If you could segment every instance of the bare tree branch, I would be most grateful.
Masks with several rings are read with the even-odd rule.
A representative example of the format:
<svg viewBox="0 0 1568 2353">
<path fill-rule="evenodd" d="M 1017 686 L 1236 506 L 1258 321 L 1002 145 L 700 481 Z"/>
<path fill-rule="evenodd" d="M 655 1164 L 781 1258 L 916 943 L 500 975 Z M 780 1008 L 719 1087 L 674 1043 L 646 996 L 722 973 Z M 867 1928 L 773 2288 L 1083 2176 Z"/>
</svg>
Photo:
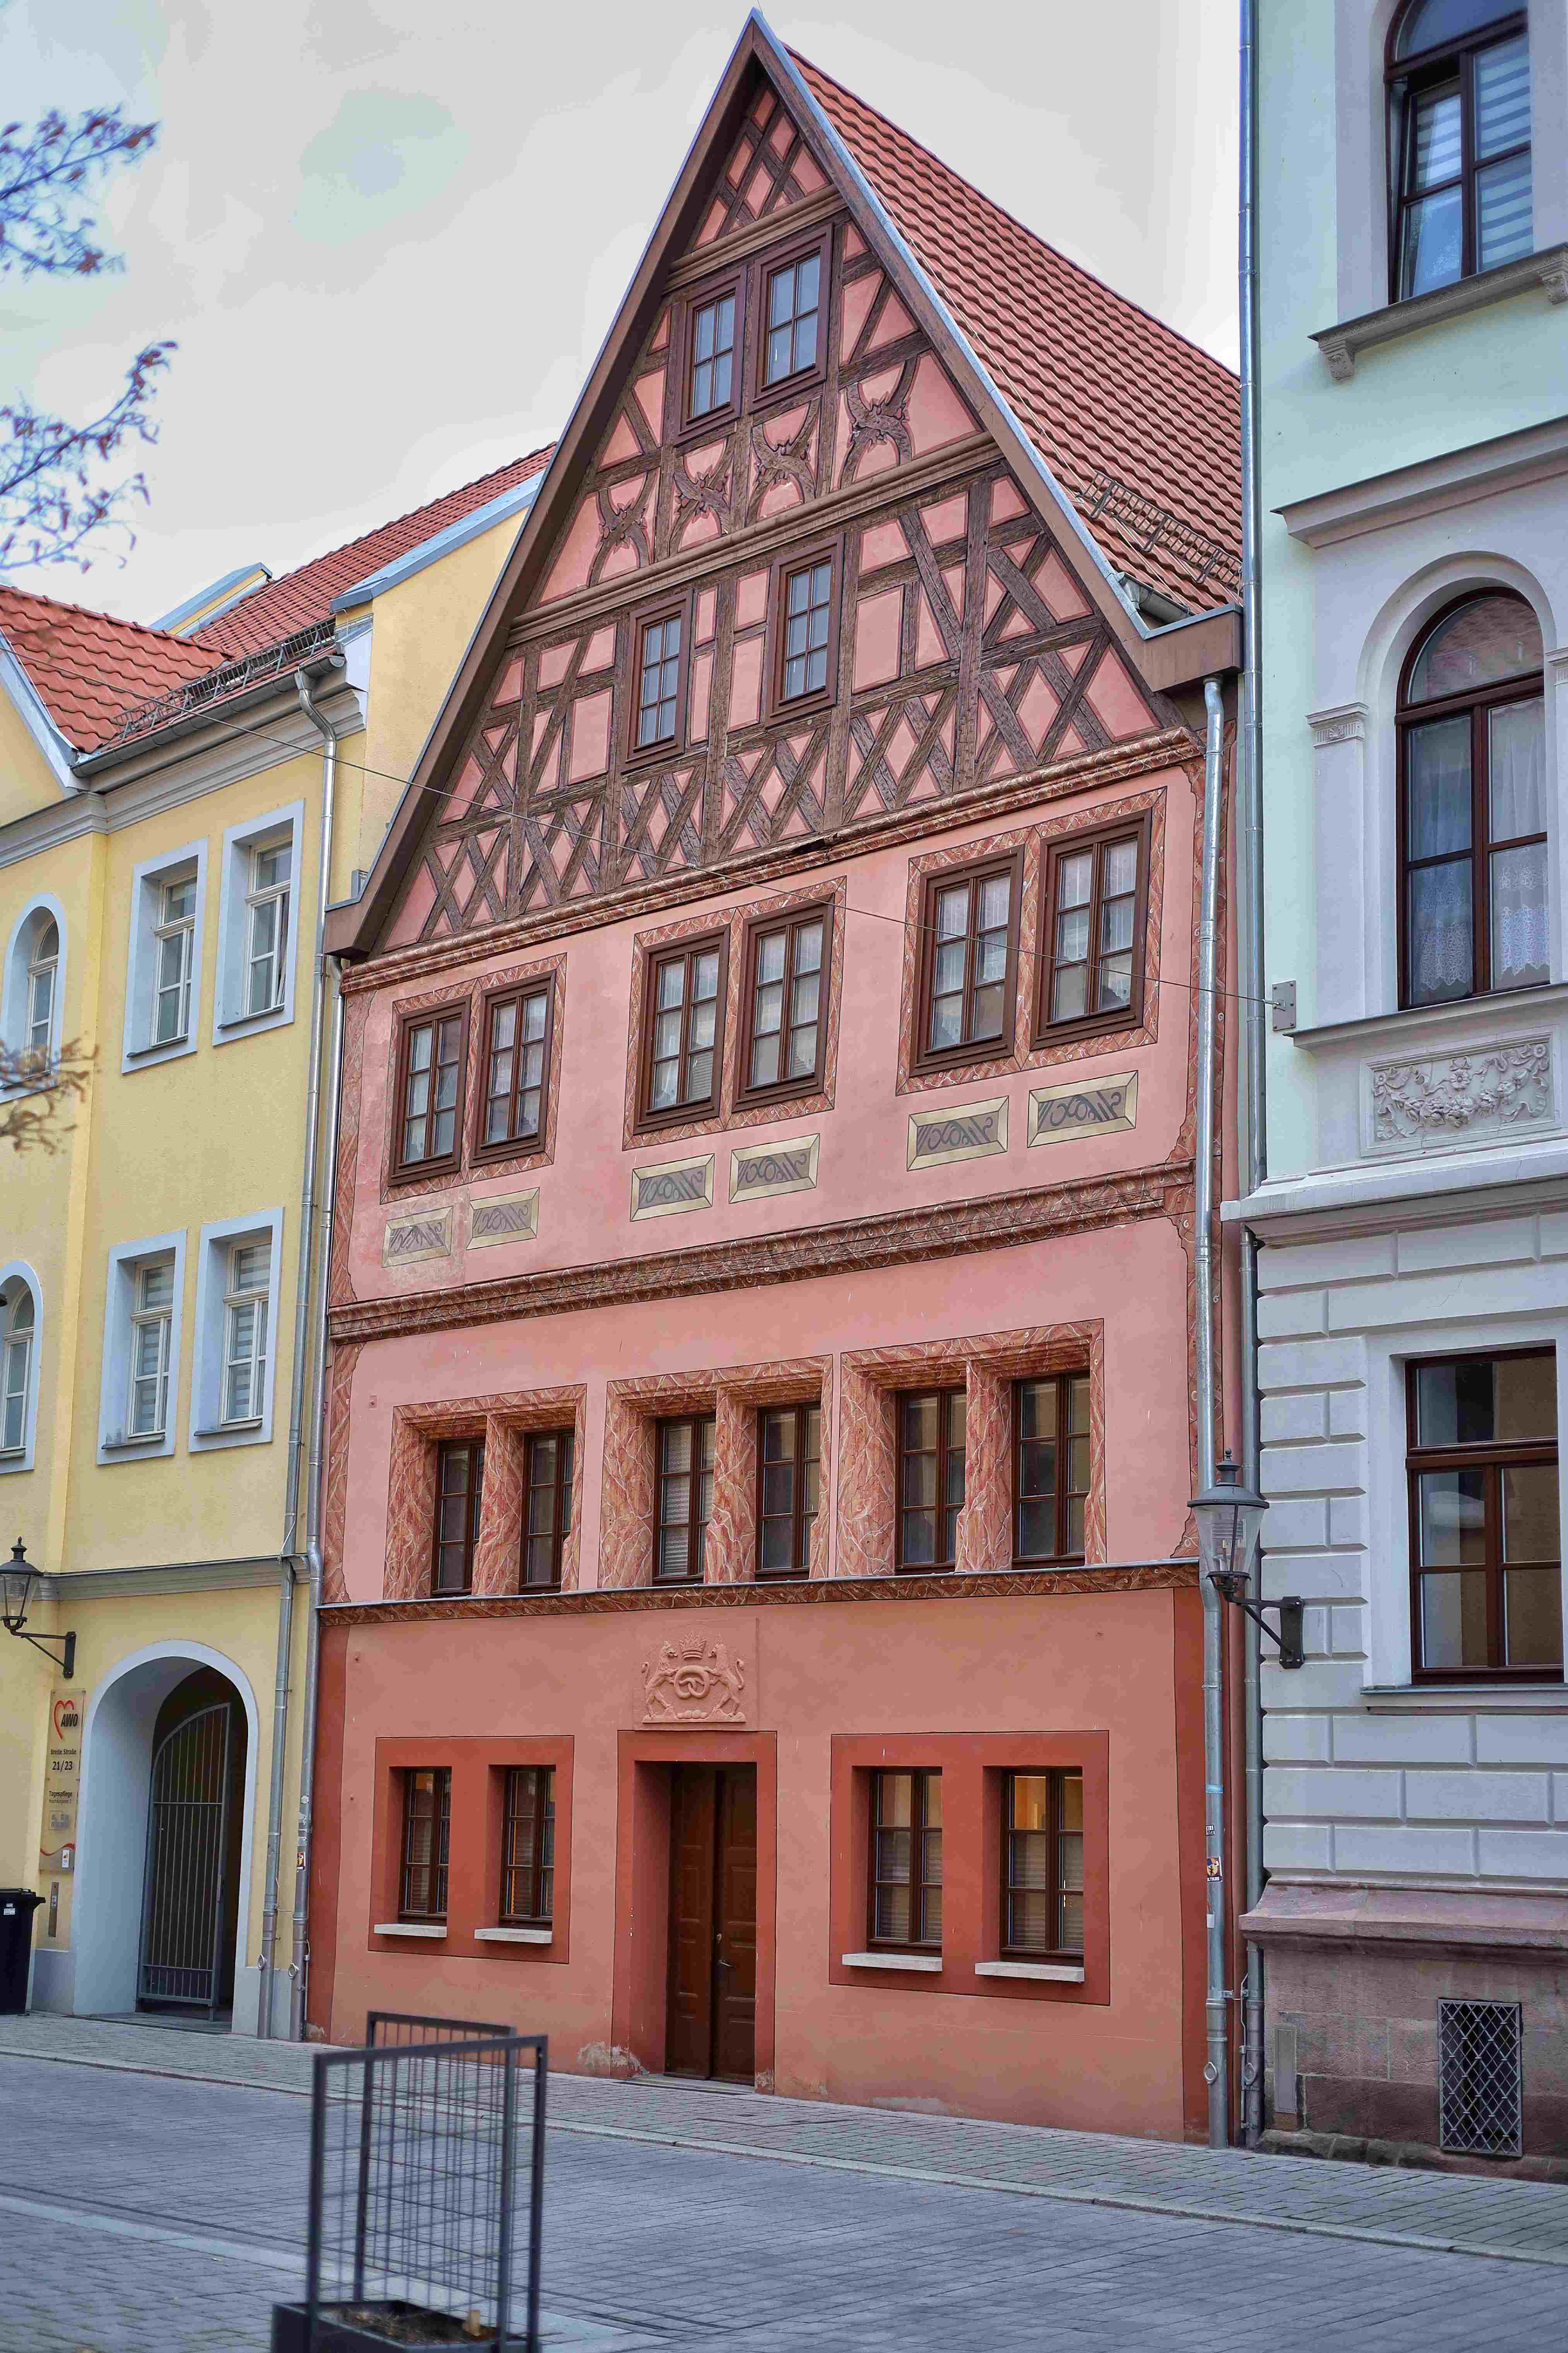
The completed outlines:
<svg viewBox="0 0 1568 2353">
<path fill-rule="evenodd" d="M 84 1050 L 79 1039 L 68 1041 L 52 1059 L 0 1044 L 0 1145 L 8 1145 L 17 1155 L 35 1148 L 52 1155 L 60 1148 L 70 1127 L 64 1115 L 75 1102 L 86 1097 L 96 1061 L 96 1050 Z"/>
<path fill-rule="evenodd" d="M 117 107 L 86 111 L 74 122 L 53 109 L 31 130 L 16 121 L 0 129 L 0 273 L 17 269 L 26 277 L 36 273 L 89 275 L 123 265 L 90 241 L 91 203 L 97 182 L 119 163 L 138 158 L 154 144 L 158 126 L 127 124 Z"/>
</svg>

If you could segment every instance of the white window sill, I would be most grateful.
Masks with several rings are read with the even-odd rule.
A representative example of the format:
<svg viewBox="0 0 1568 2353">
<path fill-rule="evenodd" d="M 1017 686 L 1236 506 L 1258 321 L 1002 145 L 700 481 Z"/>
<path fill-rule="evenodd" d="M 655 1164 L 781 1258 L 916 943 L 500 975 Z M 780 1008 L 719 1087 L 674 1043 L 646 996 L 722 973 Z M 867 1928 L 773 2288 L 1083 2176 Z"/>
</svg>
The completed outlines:
<svg viewBox="0 0 1568 2353">
<path fill-rule="evenodd" d="M 1432 1713 L 1458 1714 L 1568 1713 L 1568 1686 L 1562 1682 L 1532 1684 L 1463 1683 L 1364 1688 L 1363 1697 L 1367 1712 L 1373 1714 Z"/>
<path fill-rule="evenodd" d="M 994 1960 L 974 1964 L 974 1973 L 977 1977 L 1082 1984 L 1085 1978 L 1084 1967 L 1066 1964 L 1035 1963 L 1009 1960 Z"/>
<path fill-rule="evenodd" d="M 435 1940 L 445 1940 L 447 1933 L 445 1925 L 398 1922 L 374 1923 L 373 1933 L 381 1936 Z"/>
<path fill-rule="evenodd" d="M 176 1054 L 191 1050 L 195 1043 L 194 1035 L 185 1034 L 161 1040 L 150 1041 L 144 1045 L 128 1050 L 124 1058 L 127 1064 L 132 1065 L 153 1058 Z"/>
<path fill-rule="evenodd" d="M 264 1428 L 263 1417 L 258 1416 L 231 1421 L 209 1428 L 201 1428 L 191 1432 L 194 1438 L 208 1441 L 216 1441 L 253 1432 Z"/>
<path fill-rule="evenodd" d="M 928 1974 L 940 1974 L 943 1967 L 942 1957 L 899 1952 L 858 1952 L 842 1954 L 840 1965 L 853 1968 L 890 1969 Z"/>
<path fill-rule="evenodd" d="M 1561 244 L 1340 323 L 1312 335 L 1336 383 L 1351 379 L 1358 352 L 1480 309 L 1520 293 L 1542 289 L 1553 305 L 1568 302 L 1568 245 Z"/>
<path fill-rule="evenodd" d="M 103 1440 L 99 1451 L 103 1453 L 122 1452 L 133 1453 L 162 1447 L 167 1444 L 167 1432 L 157 1431 L 129 1438 L 122 1437 Z"/>
<path fill-rule="evenodd" d="M 548 1926 L 491 1926 L 478 1929 L 474 1932 L 475 1941 L 548 1946 L 554 1941 L 554 1930 Z"/>
<path fill-rule="evenodd" d="M 221 1034 L 237 1033 L 258 1025 L 276 1021 L 287 1011 L 286 1004 L 279 1004 L 252 1012 L 226 1015 L 216 1025 Z"/>
</svg>

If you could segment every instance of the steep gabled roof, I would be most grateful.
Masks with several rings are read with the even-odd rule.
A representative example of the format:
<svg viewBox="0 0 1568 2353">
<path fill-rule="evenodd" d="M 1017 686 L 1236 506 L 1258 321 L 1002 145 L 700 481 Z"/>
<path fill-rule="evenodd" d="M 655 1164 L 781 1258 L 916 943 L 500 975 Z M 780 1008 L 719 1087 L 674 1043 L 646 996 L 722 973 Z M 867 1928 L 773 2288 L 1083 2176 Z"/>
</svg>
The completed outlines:
<svg viewBox="0 0 1568 2353">
<path fill-rule="evenodd" d="M 1223 603 L 1235 592 L 1235 576 L 1168 531 L 1153 543 L 1106 505 L 1091 513 L 1104 476 L 1125 484 L 1240 561 L 1239 383 L 1220 363 L 1041 240 L 904 132 L 806 59 L 791 52 L 802 78 L 920 261 L 1042 458 L 1082 512 L 1110 563 L 1195 610 Z"/>
<path fill-rule="evenodd" d="M 0 630 L 52 720 L 75 752 L 87 753 L 99 748 L 115 734 L 126 710 L 189 682 L 215 667 L 214 655 L 174 636 L 31 592 L 0 586 Z"/>
<path fill-rule="evenodd" d="M 192 633 L 191 642 L 210 649 L 212 658 L 230 660 L 258 650 L 329 617 L 334 597 L 544 469 L 554 448 L 551 443 L 321 556 L 268 583 Z"/>
</svg>

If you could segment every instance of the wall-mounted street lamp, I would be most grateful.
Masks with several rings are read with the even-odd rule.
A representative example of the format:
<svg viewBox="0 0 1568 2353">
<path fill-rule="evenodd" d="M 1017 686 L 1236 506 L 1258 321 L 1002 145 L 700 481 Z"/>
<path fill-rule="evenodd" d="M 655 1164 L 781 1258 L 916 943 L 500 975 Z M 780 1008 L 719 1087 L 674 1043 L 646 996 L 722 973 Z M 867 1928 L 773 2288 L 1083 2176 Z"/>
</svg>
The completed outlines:
<svg viewBox="0 0 1568 2353">
<path fill-rule="evenodd" d="M 1239 1469 L 1228 1452 L 1215 1467 L 1213 1485 L 1191 1500 L 1197 1525 L 1201 1574 L 1212 1583 L 1224 1600 L 1242 1609 L 1279 1647 L 1280 1667 L 1296 1670 L 1304 1666 L 1303 1632 L 1304 1604 L 1300 1597 L 1287 1595 L 1277 1604 L 1263 1604 L 1249 1598 L 1252 1574 L 1258 1552 L 1262 1518 L 1268 1507 L 1265 1498 L 1242 1485 Z M 1278 1631 L 1266 1621 L 1263 1611 L 1271 1607 L 1279 1611 Z"/>
<path fill-rule="evenodd" d="M 37 1595 L 37 1571 L 26 1561 L 24 1544 L 19 1537 L 13 1546 L 9 1565 L 0 1569 L 0 1620 L 8 1633 L 30 1642 L 60 1666 L 65 1680 L 69 1683 L 75 1672 L 76 1632 L 68 1630 L 63 1637 L 41 1638 L 25 1630 L 28 1609 Z M 63 1639 L 63 1656 L 58 1657 L 50 1644 Z"/>
</svg>

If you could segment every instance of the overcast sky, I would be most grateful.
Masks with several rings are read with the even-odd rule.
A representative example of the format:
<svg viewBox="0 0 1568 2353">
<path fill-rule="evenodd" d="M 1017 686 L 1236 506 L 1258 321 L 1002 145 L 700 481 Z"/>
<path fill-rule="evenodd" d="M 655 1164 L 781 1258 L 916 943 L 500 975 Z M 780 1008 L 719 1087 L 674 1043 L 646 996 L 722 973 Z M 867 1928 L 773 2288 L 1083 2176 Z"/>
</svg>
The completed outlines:
<svg viewBox="0 0 1568 2353">
<path fill-rule="evenodd" d="M 0 281 L 5 375 L 47 406 L 81 418 L 111 397 L 133 349 L 168 336 L 180 345 L 157 400 L 161 442 L 142 457 L 151 493 L 129 561 L 14 575 L 14 584 L 150 621 L 208 580 L 253 559 L 279 573 L 556 436 L 607 326 L 743 20 L 742 5 L 400 0 L 0 0 L 0 78 L 7 117 L 115 101 L 162 125 L 157 152 L 111 182 L 101 217 L 126 270 L 86 282 Z M 1235 364 L 1236 11 L 1229 0 L 845 1 L 833 17 L 777 7 L 774 32 L 900 122 L 1040 235 Z"/>
</svg>

